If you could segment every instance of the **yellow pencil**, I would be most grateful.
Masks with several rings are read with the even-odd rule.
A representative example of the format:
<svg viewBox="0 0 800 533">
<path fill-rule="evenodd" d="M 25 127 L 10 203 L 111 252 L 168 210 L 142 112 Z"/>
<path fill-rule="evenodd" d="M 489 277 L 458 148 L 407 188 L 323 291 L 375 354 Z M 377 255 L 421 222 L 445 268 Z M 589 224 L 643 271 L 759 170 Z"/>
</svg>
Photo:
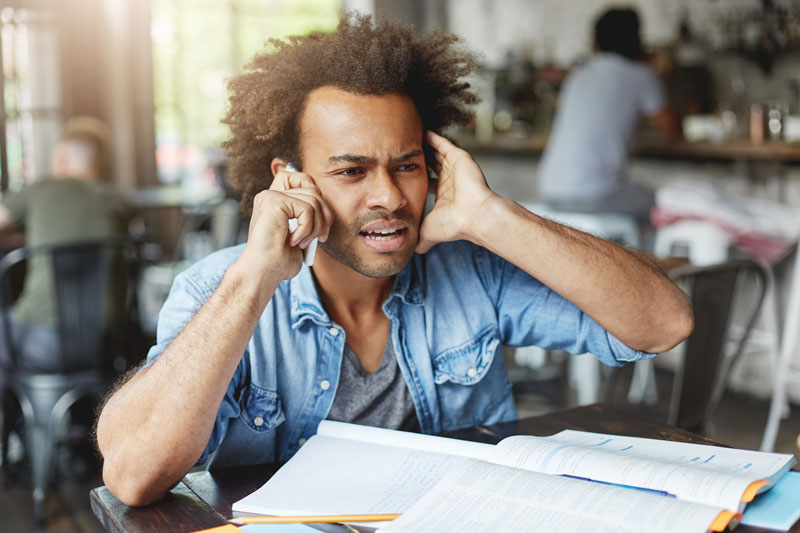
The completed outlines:
<svg viewBox="0 0 800 533">
<path fill-rule="evenodd" d="M 399 518 L 400 514 L 362 514 L 358 515 L 329 515 L 307 516 L 249 516 L 234 518 L 228 521 L 237 525 L 258 524 L 278 524 L 301 523 L 329 523 L 352 522 L 366 522 L 389 521 Z"/>
</svg>

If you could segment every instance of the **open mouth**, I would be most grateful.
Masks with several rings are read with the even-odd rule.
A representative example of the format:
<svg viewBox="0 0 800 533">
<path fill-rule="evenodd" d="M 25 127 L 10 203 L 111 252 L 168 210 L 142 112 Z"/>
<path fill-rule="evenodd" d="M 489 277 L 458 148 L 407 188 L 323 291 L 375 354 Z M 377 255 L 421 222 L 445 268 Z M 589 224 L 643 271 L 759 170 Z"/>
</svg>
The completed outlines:
<svg viewBox="0 0 800 533">
<path fill-rule="evenodd" d="M 370 240 L 381 241 L 388 241 L 398 237 L 402 236 L 406 230 L 405 228 L 399 228 L 395 229 L 377 230 L 365 232 L 360 232 L 360 234 Z"/>
</svg>

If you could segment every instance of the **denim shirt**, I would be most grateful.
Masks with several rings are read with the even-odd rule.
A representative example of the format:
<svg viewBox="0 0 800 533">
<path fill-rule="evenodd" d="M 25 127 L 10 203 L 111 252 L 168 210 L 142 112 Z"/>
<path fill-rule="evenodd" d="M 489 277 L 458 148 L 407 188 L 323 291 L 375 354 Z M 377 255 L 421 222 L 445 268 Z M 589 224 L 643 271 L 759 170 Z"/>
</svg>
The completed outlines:
<svg viewBox="0 0 800 533">
<path fill-rule="evenodd" d="M 381 308 L 392 322 L 392 340 L 400 369 L 410 391 L 421 430 L 427 434 L 473 426 L 504 422 L 517 418 L 511 388 L 504 363 L 502 347 L 535 345 L 577 353 L 591 352 L 605 364 L 616 366 L 648 356 L 624 345 L 568 301 L 520 269 L 484 249 L 465 241 L 439 244 L 424 255 L 415 254 L 409 264 L 396 276 L 393 289 Z M 220 406 L 208 445 L 198 463 L 217 467 L 271 462 L 289 459 L 327 416 L 336 393 L 346 332 L 329 317 L 321 303 L 310 268 L 304 265 L 295 277 L 280 284 L 260 318 Z M 244 244 L 216 252 L 179 274 L 159 315 L 157 343 L 149 352 L 147 364 L 151 365 L 216 289 L 228 267 L 240 256 Z"/>
</svg>

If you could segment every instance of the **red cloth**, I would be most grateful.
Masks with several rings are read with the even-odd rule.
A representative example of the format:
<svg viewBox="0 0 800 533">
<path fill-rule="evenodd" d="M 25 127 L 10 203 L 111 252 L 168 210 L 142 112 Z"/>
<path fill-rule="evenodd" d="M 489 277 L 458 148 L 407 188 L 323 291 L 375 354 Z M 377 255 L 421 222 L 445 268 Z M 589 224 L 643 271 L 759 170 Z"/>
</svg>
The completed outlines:
<svg viewBox="0 0 800 533">
<path fill-rule="evenodd" d="M 692 213 L 677 213 L 661 207 L 656 206 L 652 208 L 650 216 L 652 225 L 657 228 L 664 227 L 682 221 L 701 221 L 715 225 L 729 234 L 733 242 L 747 254 L 752 260 L 773 264 L 781 260 L 791 251 L 793 244 L 779 237 L 755 231 L 748 231 L 725 222 L 714 217 Z"/>
</svg>

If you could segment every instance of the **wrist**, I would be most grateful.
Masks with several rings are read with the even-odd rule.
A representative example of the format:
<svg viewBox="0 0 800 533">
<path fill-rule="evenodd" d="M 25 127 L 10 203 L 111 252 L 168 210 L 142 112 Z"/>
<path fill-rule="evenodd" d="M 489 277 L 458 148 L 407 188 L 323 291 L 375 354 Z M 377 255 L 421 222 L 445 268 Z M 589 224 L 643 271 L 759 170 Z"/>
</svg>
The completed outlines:
<svg viewBox="0 0 800 533">
<path fill-rule="evenodd" d="M 498 235 L 502 233 L 506 224 L 506 219 L 513 208 L 518 206 L 513 202 L 496 194 L 492 194 L 483 201 L 469 216 L 469 228 L 466 237 L 470 242 L 493 251 L 498 239 Z"/>
<path fill-rule="evenodd" d="M 255 261 L 244 253 L 226 271 L 223 281 L 229 283 L 236 288 L 237 292 L 258 306 L 265 306 L 283 279 L 270 268 L 270 262 L 265 260 Z"/>
</svg>

